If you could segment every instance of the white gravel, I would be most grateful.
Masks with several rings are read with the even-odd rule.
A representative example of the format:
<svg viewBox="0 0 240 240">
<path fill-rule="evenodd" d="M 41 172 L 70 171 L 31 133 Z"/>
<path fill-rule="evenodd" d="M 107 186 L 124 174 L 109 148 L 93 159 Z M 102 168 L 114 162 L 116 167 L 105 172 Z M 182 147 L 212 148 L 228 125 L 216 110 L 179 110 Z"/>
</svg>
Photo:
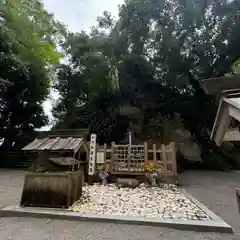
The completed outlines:
<svg viewBox="0 0 240 240">
<path fill-rule="evenodd" d="M 161 187 L 147 188 L 143 183 L 140 187 L 132 189 L 128 188 L 119 188 L 112 184 L 105 186 L 97 184 L 91 186 L 83 186 L 83 194 L 80 200 L 73 204 L 69 209 L 71 211 L 87 214 L 95 214 L 117 216 L 137 216 L 153 218 L 170 219 L 195 220 L 208 220 L 211 218 L 189 199 L 174 185 L 161 185 Z"/>
</svg>

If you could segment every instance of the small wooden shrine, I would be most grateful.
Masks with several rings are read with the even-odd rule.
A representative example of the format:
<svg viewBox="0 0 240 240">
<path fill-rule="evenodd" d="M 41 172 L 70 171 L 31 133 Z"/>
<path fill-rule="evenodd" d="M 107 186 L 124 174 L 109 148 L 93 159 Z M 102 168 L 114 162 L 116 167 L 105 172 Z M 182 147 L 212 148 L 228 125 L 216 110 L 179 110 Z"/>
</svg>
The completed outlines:
<svg viewBox="0 0 240 240">
<path fill-rule="evenodd" d="M 112 178 L 120 177 L 124 178 L 126 177 L 135 178 L 140 181 L 144 181 L 146 177 L 146 174 L 143 166 L 146 164 L 153 164 L 161 173 L 161 177 L 165 182 L 174 183 L 178 183 L 178 178 L 176 158 L 176 150 L 175 145 L 173 142 L 168 145 L 163 144 L 158 149 L 154 143 L 151 149 L 146 142 L 142 144 L 133 144 L 129 140 L 129 144 L 121 145 L 113 143 L 110 145 L 105 144 L 102 146 L 97 145 L 92 148 L 90 144 L 90 148 L 93 152 L 95 156 L 91 157 L 91 150 L 90 152 L 89 169 L 93 168 L 94 170 L 89 172 L 89 175 L 94 175 L 96 170 L 103 169 L 103 165 L 107 172 L 111 174 Z"/>
<path fill-rule="evenodd" d="M 219 100 L 218 110 L 215 119 L 210 138 L 216 142 L 216 145 L 221 146 L 225 142 L 239 142 L 240 140 L 240 79 L 240 75 L 234 75 L 236 76 L 231 76 L 215 78 L 203 80 L 201 82 L 202 87 L 206 94 L 217 95 Z M 236 196 L 237 200 L 238 209 L 240 213 L 240 189 L 235 189 Z"/>
<path fill-rule="evenodd" d="M 224 141 L 240 141 L 240 133 L 239 129 L 240 115 L 240 74 L 235 76 L 231 76 L 215 78 L 203 80 L 201 82 L 202 87 L 206 94 L 217 95 L 219 102 L 218 109 L 213 127 L 212 129 L 210 138 L 215 141 L 219 147 Z"/>
<path fill-rule="evenodd" d="M 21 206 L 50 207 L 68 207 L 80 198 L 82 191 L 82 185 L 84 180 L 85 174 L 84 168 L 86 167 L 89 153 L 88 147 L 86 139 L 88 134 L 88 130 L 74 130 L 66 130 L 43 132 L 40 131 L 36 139 L 22 149 L 24 151 L 37 153 L 38 157 L 34 163 L 34 172 L 26 174 L 21 201 Z M 48 171 L 36 173 L 37 168 L 42 165 L 47 166 L 49 162 L 62 167 L 63 171 Z"/>
</svg>

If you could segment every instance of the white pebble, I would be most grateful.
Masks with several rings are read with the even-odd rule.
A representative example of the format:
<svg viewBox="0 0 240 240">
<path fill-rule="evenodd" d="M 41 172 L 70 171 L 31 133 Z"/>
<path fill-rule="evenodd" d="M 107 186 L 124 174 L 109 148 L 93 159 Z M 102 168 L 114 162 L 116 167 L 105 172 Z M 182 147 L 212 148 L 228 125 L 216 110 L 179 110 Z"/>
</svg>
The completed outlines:
<svg viewBox="0 0 240 240">
<path fill-rule="evenodd" d="M 142 184 L 138 187 L 133 189 L 127 188 L 119 188 L 112 184 L 104 186 L 95 183 L 92 187 L 87 185 L 83 186 L 83 194 L 80 200 L 73 204 L 69 209 L 70 211 L 79 212 L 87 214 L 95 214 L 115 216 L 134 216 L 138 217 L 170 219 L 195 220 L 210 220 L 209 216 L 199 208 L 189 199 L 182 193 L 179 190 L 175 185 L 162 184 L 161 187 L 147 188 Z"/>
</svg>

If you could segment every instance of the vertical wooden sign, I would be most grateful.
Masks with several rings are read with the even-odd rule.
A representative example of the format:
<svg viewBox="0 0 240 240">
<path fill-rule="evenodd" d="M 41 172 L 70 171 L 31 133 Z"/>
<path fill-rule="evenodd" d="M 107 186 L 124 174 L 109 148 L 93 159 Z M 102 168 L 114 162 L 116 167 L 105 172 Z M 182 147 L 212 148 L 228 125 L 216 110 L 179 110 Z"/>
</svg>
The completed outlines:
<svg viewBox="0 0 240 240">
<path fill-rule="evenodd" d="M 96 154 L 96 138 L 97 138 L 96 134 L 91 134 L 90 147 L 90 154 L 89 159 L 88 174 L 89 176 L 93 176 L 95 174 L 95 170 Z"/>
</svg>

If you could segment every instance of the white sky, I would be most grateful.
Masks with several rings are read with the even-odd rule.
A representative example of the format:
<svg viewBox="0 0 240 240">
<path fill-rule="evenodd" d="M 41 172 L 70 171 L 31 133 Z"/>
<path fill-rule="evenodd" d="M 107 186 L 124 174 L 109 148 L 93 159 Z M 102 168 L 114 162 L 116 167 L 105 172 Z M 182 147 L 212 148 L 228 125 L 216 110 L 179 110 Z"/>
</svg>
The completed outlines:
<svg viewBox="0 0 240 240">
<path fill-rule="evenodd" d="M 56 19 L 66 24 L 71 31 L 78 32 L 82 30 L 88 30 L 89 27 L 95 25 L 97 17 L 103 14 L 101 13 L 106 10 L 112 13 L 112 15 L 117 16 L 118 14 L 118 5 L 124 3 L 124 0 L 43 0 L 46 9 L 50 12 L 54 13 Z"/>
<path fill-rule="evenodd" d="M 82 30 L 88 31 L 91 26 L 95 25 L 97 17 L 102 15 L 103 11 L 107 10 L 107 11 L 111 12 L 113 16 L 118 17 L 118 5 L 124 3 L 124 0 L 43 0 L 45 8 L 50 12 L 54 14 L 55 18 L 66 25 L 70 31 L 75 32 L 79 32 Z M 44 104 L 44 111 L 51 117 L 52 104 L 52 100 L 47 100 Z M 52 94 L 51 98 L 56 98 L 57 94 Z M 43 130 L 48 130 L 50 127 L 44 127 Z"/>
</svg>

